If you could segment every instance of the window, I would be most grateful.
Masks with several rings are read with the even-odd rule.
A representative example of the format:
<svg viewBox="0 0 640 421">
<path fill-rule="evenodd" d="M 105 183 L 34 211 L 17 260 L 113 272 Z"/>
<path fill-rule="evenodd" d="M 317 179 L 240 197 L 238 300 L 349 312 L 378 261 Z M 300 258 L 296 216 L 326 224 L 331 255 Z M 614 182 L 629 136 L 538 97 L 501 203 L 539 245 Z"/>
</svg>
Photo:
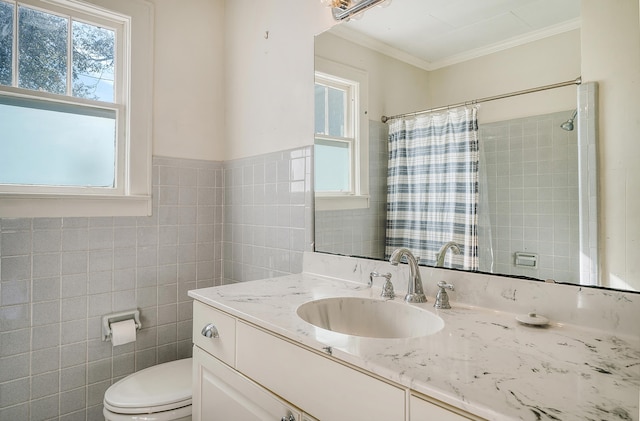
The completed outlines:
<svg viewBox="0 0 640 421">
<path fill-rule="evenodd" d="M 150 10 L 137 1 L 115 0 L 106 3 L 119 11 L 107 10 L 96 5 L 74 0 L 0 0 L 0 150 L 0 217 L 15 216 L 59 216 L 142 215 L 150 212 L 150 98 L 151 86 L 148 81 L 152 63 L 150 54 L 141 51 L 152 46 Z M 132 14 L 142 18 L 139 27 L 131 28 Z M 135 81 L 141 84 L 135 96 L 130 88 Z M 132 45 L 132 33 L 140 34 Z M 140 56 L 133 56 L 134 51 L 142 52 Z"/>
<path fill-rule="evenodd" d="M 327 75 L 317 74 L 315 86 L 315 144 L 316 178 L 315 191 L 321 193 L 346 194 L 353 194 L 355 190 L 353 173 L 355 165 L 354 154 L 356 147 L 356 133 L 354 122 L 354 113 L 357 103 L 355 96 L 358 88 L 357 83 L 351 81 L 341 80 Z"/>
<path fill-rule="evenodd" d="M 320 210 L 364 208 L 368 206 L 368 121 L 366 117 L 366 101 L 367 79 L 366 73 L 343 65 L 316 58 L 315 93 L 315 183 L 316 205 Z"/>
</svg>

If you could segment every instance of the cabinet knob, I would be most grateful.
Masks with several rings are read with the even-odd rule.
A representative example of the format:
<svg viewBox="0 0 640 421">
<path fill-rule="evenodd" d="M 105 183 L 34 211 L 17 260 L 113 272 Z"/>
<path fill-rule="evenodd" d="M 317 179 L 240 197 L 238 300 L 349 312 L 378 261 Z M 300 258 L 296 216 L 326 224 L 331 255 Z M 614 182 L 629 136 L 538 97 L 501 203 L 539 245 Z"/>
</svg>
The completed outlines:
<svg viewBox="0 0 640 421">
<path fill-rule="evenodd" d="M 208 338 L 219 338 L 219 333 L 217 329 L 214 324 L 210 323 L 205 326 L 204 327 L 201 332 L 202 335 Z"/>
<path fill-rule="evenodd" d="M 293 414 L 288 414 L 290 415 L 281 418 L 281 421 L 296 421 L 296 419 Z"/>
</svg>

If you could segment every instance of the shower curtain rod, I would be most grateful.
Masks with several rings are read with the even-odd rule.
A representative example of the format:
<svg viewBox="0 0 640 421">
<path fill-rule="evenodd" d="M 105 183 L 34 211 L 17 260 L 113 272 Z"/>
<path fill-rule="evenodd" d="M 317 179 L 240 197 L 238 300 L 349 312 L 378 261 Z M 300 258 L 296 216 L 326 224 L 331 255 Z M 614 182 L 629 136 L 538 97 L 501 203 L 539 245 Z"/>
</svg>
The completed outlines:
<svg viewBox="0 0 640 421">
<path fill-rule="evenodd" d="M 581 77 L 579 77 L 574 80 L 567 81 L 533 88 L 509 93 L 500 95 L 483 98 L 456 104 L 445 106 L 419 111 L 391 116 L 382 116 L 381 121 L 386 124 L 389 120 L 403 117 L 412 116 L 453 108 L 481 103 L 531 93 L 573 85 L 581 85 Z"/>
</svg>

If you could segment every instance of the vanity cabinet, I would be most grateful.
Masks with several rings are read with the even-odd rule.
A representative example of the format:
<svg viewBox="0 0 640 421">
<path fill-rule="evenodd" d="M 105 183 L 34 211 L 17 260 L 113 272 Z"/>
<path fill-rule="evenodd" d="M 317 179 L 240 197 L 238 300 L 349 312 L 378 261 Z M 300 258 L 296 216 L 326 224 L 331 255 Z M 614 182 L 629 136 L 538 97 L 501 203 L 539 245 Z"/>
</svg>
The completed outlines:
<svg viewBox="0 0 640 421">
<path fill-rule="evenodd" d="M 193 354 L 194 368 L 194 393 L 192 402 L 193 412 L 192 416 L 193 420 L 233 420 L 256 421 L 275 421 L 279 420 L 294 421 L 302 421 L 302 414 L 300 410 L 283 401 L 195 345 Z"/>
<path fill-rule="evenodd" d="M 448 421 L 477 420 L 478 418 L 464 416 L 428 401 L 408 389 L 341 362 L 320 351 L 305 347 L 295 342 L 213 308 L 198 301 L 194 301 L 193 338 L 193 421 L 220 419 L 298 421 L 366 420 L 371 421 Z M 212 323 L 215 329 L 204 329 Z M 206 336 L 213 331 L 218 333 Z"/>
</svg>

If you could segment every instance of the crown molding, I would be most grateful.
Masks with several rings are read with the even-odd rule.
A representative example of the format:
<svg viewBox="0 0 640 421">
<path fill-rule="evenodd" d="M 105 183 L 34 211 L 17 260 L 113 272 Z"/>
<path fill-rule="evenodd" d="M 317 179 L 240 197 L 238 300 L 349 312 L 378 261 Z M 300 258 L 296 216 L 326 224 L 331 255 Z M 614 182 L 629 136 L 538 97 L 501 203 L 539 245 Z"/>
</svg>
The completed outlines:
<svg viewBox="0 0 640 421">
<path fill-rule="evenodd" d="M 470 50 L 463 53 L 452 55 L 439 60 L 431 61 L 416 57 L 404 51 L 386 44 L 371 37 L 349 28 L 343 25 L 336 25 L 331 29 L 331 33 L 346 40 L 422 69 L 427 71 L 431 71 L 470 60 L 515 47 L 581 28 L 581 19 L 577 18 L 562 23 L 531 32 L 479 48 Z"/>
</svg>

